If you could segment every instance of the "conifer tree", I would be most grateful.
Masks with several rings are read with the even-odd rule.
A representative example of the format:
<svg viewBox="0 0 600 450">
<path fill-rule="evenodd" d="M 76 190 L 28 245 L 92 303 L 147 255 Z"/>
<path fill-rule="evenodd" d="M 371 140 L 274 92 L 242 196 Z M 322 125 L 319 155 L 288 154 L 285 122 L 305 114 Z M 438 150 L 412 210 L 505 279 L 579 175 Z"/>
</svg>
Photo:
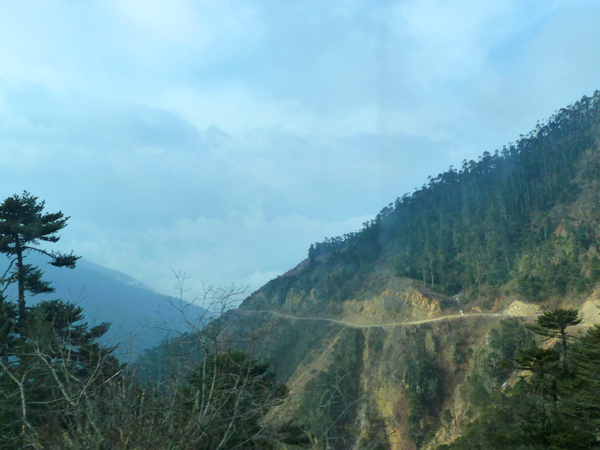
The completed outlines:
<svg viewBox="0 0 600 450">
<path fill-rule="evenodd" d="M 566 327 L 578 325 L 581 321 L 578 317 L 578 311 L 575 309 L 557 309 L 549 311 L 538 317 L 536 323 L 528 328 L 536 333 L 547 338 L 557 338 L 560 343 L 562 351 L 563 372 L 565 376 L 569 374 L 569 369 L 567 357 L 567 340 L 569 336 L 566 331 Z"/>
<path fill-rule="evenodd" d="M 42 272 L 38 267 L 25 263 L 25 256 L 32 251 L 45 255 L 50 258 L 49 263 L 57 267 L 63 267 L 74 268 L 76 263 L 79 258 L 72 253 L 65 254 L 40 248 L 41 241 L 55 244 L 59 240 L 58 231 L 64 228 L 69 217 L 65 217 L 61 211 L 54 213 L 44 213 L 45 202 L 40 200 L 25 190 L 22 195 L 14 195 L 6 199 L 0 206 L 0 252 L 6 255 L 9 259 L 8 269 L 0 279 L 4 286 L 4 291 L 8 285 L 16 282 L 18 287 L 18 305 L 19 321 L 23 320 L 26 314 L 25 293 L 29 292 L 34 295 L 42 293 L 49 293 L 55 291 L 49 282 L 42 280 Z"/>
</svg>

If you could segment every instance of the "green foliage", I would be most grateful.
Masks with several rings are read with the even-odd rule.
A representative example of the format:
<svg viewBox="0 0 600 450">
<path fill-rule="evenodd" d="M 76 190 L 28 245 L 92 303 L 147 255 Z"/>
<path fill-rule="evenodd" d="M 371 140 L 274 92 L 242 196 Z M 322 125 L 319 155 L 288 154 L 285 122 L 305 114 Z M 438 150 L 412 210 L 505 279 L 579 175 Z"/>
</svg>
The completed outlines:
<svg viewBox="0 0 600 450">
<path fill-rule="evenodd" d="M 565 331 L 568 326 L 578 322 L 576 311 L 557 309 L 540 316 L 532 328 L 543 337 L 558 337 L 558 344 L 553 348 L 542 348 L 535 346 L 518 351 L 514 367 L 526 373 L 513 388 L 507 388 L 488 398 L 488 402 L 477 419 L 467 427 L 462 437 L 453 442 L 440 448 L 457 450 L 466 449 L 503 449 L 508 448 L 525 449 L 591 449 L 600 447 L 598 436 L 600 432 L 600 402 L 595 394 L 600 387 L 600 326 L 592 327 L 584 334 L 579 342 L 572 343 Z M 570 364 L 565 371 L 565 354 L 569 357 Z"/>
<path fill-rule="evenodd" d="M 113 349 L 103 347 L 97 343 L 108 329 L 107 323 L 93 328 L 82 322 L 82 309 L 74 305 L 55 300 L 40 303 L 30 309 L 25 321 L 19 325 L 19 334 L 3 342 L 4 351 L 0 356 L 0 448 L 90 449 L 103 450 L 141 448 L 149 450 L 175 449 L 179 450 L 254 449 L 274 449 L 278 442 L 307 444 L 307 436 L 298 428 L 288 423 L 279 429 L 266 429 L 265 414 L 287 396 L 286 386 L 278 384 L 268 362 L 254 360 L 241 351 L 227 351 L 206 355 L 188 371 L 173 370 L 167 377 L 142 384 L 112 356 Z M 17 321 L 14 308 L 6 308 L 5 321 Z"/>
<path fill-rule="evenodd" d="M 595 284 L 599 282 L 600 280 L 600 259 L 596 256 L 594 256 L 591 260 L 589 266 L 590 264 L 590 281 Z"/>
<path fill-rule="evenodd" d="M 363 334 L 358 330 L 344 331 L 339 339 L 331 355 L 331 361 L 329 369 L 321 373 L 307 384 L 299 404 L 296 419 L 300 426 L 317 439 L 323 448 L 340 449 L 352 448 L 357 438 L 357 431 L 354 426 L 357 415 L 358 407 L 365 399 L 360 392 L 359 379 L 361 371 L 362 355 L 364 340 Z"/>
<path fill-rule="evenodd" d="M 390 450 L 390 445 L 388 439 L 386 425 L 385 421 L 371 410 L 374 409 L 372 405 L 368 403 L 366 410 L 363 424 L 368 424 L 368 428 L 364 434 L 360 439 L 357 446 L 358 450 Z"/>
<path fill-rule="evenodd" d="M 42 280 L 42 271 L 22 262 L 27 251 L 36 251 L 49 257 L 54 266 L 74 267 L 77 257 L 47 251 L 39 247 L 40 240 L 52 243 L 58 240 L 56 233 L 67 224 L 61 212 L 53 214 L 43 213 L 44 204 L 26 192 L 21 196 L 12 196 L 0 206 L 0 250 L 11 258 L 10 267 L 0 281 L 5 285 L 16 282 L 19 288 L 18 305 L 13 304 L 0 295 L 0 448 L 13 449 L 28 448 L 62 450 L 129 450 L 133 448 L 149 450 L 184 450 L 273 449 L 282 441 L 297 444 L 308 443 L 303 431 L 287 423 L 279 430 L 266 428 L 265 414 L 286 396 L 287 389 L 276 381 L 268 363 L 256 360 L 227 346 L 223 335 L 221 318 L 215 319 L 202 332 L 185 334 L 175 341 L 178 354 L 168 354 L 169 369 L 166 377 L 148 378 L 145 385 L 113 356 L 114 349 L 98 344 L 109 328 L 107 322 L 90 328 L 84 321 L 81 307 L 59 300 L 43 301 L 32 307 L 25 309 L 24 293 L 52 292 L 50 285 Z M 225 302 L 233 291 L 227 290 L 216 296 Z M 156 354 L 161 355 L 168 347 L 162 347 Z"/>
<path fill-rule="evenodd" d="M 535 342 L 533 336 L 517 319 L 505 319 L 490 331 L 489 342 L 490 355 L 488 361 L 488 366 L 496 375 L 497 381 L 505 380 L 508 375 L 513 371 L 514 367 L 513 361 L 519 350 L 532 346 Z"/>
<path fill-rule="evenodd" d="M 535 325 L 531 326 L 530 329 L 540 335 L 547 337 L 557 337 L 562 338 L 566 337 L 566 328 L 581 323 L 581 321 L 578 317 L 578 311 L 575 309 L 557 309 L 547 312 L 537 318 Z"/>
<path fill-rule="evenodd" d="M 0 206 L 0 252 L 6 255 L 10 260 L 8 269 L 0 279 L 0 283 L 4 285 L 3 293 L 8 285 L 16 282 L 18 286 L 18 300 L 19 316 L 24 319 L 26 311 L 25 302 L 25 293 L 29 292 L 33 294 L 49 293 L 54 291 L 49 282 L 42 280 L 42 273 L 40 269 L 24 262 L 27 253 L 32 251 L 47 255 L 50 259 L 50 264 L 59 267 L 73 268 L 78 258 L 73 253 L 67 254 L 56 252 L 51 252 L 39 247 L 40 241 L 48 243 L 55 243 L 59 240 L 58 231 L 64 228 L 69 217 L 65 217 L 62 212 L 52 213 L 43 213 L 45 203 L 26 191 L 21 195 L 14 195 L 6 199 Z"/>
<path fill-rule="evenodd" d="M 474 367 L 467 379 L 466 387 L 468 391 L 470 400 L 475 408 L 484 408 L 491 402 L 498 400 L 501 387 L 516 367 L 514 358 L 518 355 L 521 350 L 531 347 L 535 344 L 533 333 L 515 319 L 504 319 L 496 327 L 492 328 L 488 339 L 487 346 L 476 352 L 474 358 Z"/>
<path fill-rule="evenodd" d="M 407 394 L 409 401 L 409 435 L 415 444 L 417 448 L 421 448 L 426 442 L 432 438 L 439 424 L 439 408 L 443 394 L 443 372 L 438 365 L 437 358 L 426 350 L 424 337 L 419 329 L 416 334 L 410 336 L 406 343 L 407 351 L 400 363 L 403 383 L 406 387 Z"/>
<path fill-rule="evenodd" d="M 569 218 L 565 222 L 562 235 L 553 235 L 548 241 L 522 256 L 518 263 L 515 277 L 518 291 L 525 299 L 532 301 L 539 301 L 551 296 L 559 296 L 564 295 L 568 292 L 583 292 L 594 283 L 593 278 L 588 278 L 583 275 L 586 270 L 591 271 L 590 263 L 586 264 L 582 256 L 587 249 L 578 237 L 581 227 L 573 226 L 573 220 Z"/>
<path fill-rule="evenodd" d="M 445 427 L 450 427 L 452 424 L 454 420 L 454 418 L 450 410 L 448 409 L 446 409 L 443 414 L 441 420 Z"/>
<path fill-rule="evenodd" d="M 578 311 L 574 309 L 556 309 L 545 313 L 537 318 L 536 323 L 529 329 L 540 335 L 549 338 L 558 338 L 561 346 L 562 352 L 563 372 L 566 377 L 569 371 L 567 342 L 568 336 L 566 332 L 566 328 L 581 323 L 581 321 L 578 317 Z"/>
<path fill-rule="evenodd" d="M 54 433 L 72 426 L 77 406 L 82 396 L 91 399 L 99 395 L 103 382 L 120 371 L 120 366 L 112 354 L 112 349 L 100 346 L 97 341 L 108 331 L 108 324 L 88 328 L 87 324 L 82 322 L 82 309 L 72 304 L 55 300 L 42 302 L 31 308 L 26 318 L 19 323 L 19 334 L 15 334 L 17 316 L 14 309 L 4 304 L 4 323 L 10 331 L 4 335 L 3 347 L 0 356 L 0 444 L 8 446 L 38 441 L 43 429 L 52 428 Z"/>
<path fill-rule="evenodd" d="M 562 219 L 550 214 L 552 207 L 573 200 L 578 193 L 580 180 L 578 176 L 582 157 L 593 161 L 598 150 L 594 147 L 600 113 L 600 91 L 592 97 L 584 97 L 573 105 L 559 111 L 545 124 L 540 124 L 526 136 L 493 154 L 486 152 L 476 161 L 464 161 L 460 170 L 453 169 L 428 179 L 428 183 L 410 195 L 405 195 L 386 207 L 360 231 L 311 245 L 309 252 L 311 273 L 317 273 L 321 264 L 331 268 L 353 263 L 365 270 L 382 257 L 397 275 L 413 278 L 432 286 L 439 286 L 448 293 L 481 289 L 487 286 L 500 286 L 514 277 L 517 281 L 519 293 L 529 299 L 539 299 L 548 295 L 561 295 L 569 291 L 584 292 L 600 278 L 597 262 L 593 267 L 582 263 L 581 258 L 590 246 L 598 246 L 595 238 L 600 222 L 600 210 L 595 206 L 573 218 L 562 217 L 564 234 L 553 234 Z M 592 156 L 586 153 L 591 148 Z"/>
</svg>

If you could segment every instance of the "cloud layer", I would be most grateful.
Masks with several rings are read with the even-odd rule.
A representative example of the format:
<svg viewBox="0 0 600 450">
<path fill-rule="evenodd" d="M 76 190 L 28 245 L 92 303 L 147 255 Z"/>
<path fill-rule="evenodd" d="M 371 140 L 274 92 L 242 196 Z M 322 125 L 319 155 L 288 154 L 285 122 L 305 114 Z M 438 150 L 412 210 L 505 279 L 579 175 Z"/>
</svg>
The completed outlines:
<svg viewBox="0 0 600 450">
<path fill-rule="evenodd" d="M 425 182 L 426 178 L 485 151 L 493 151 L 534 127 L 537 121 L 600 87 L 600 7 L 595 1 L 505 1 L 443 0 L 291 2 L 241 1 L 123 0 L 75 3 L 66 1 L 29 1 L 0 4 L 0 188 L 4 197 L 26 189 L 46 200 L 49 210 L 60 209 L 72 217 L 61 244 L 96 262 L 126 272 L 163 293 L 171 293 L 171 270 L 184 270 L 196 280 L 207 279 L 218 285 L 237 283 L 255 288 L 301 261 L 312 241 L 354 230 L 388 203 Z"/>
</svg>

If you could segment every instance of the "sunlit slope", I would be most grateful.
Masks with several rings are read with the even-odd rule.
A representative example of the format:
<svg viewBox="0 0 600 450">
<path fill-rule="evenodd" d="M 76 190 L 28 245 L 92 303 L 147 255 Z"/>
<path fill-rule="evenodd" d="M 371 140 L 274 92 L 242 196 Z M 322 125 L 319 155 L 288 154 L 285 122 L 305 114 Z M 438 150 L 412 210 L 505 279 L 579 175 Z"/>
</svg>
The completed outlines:
<svg viewBox="0 0 600 450">
<path fill-rule="evenodd" d="M 469 420 L 472 395 L 466 381 L 480 375 L 480 359 L 490 351 L 490 329 L 508 340 L 528 333 L 518 322 L 533 320 L 540 309 L 581 306 L 600 282 L 600 153 L 597 146 L 600 127 L 600 92 L 561 110 L 526 136 L 496 152 L 483 154 L 477 161 L 465 161 L 459 171 L 452 169 L 429 180 L 422 188 L 391 203 L 360 231 L 312 245 L 305 261 L 252 294 L 228 320 L 233 330 L 242 323 L 247 336 L 256 336 L 244 348 L 271 360 L 281 379 L 289 383 L 292 396 L 276 413 L 286 420 L 301 421 L 308 416 L 315 420 L 304 425 L 316 431 L 320 424 L 330 423 L 332 430 L 322 430 L 324 436 L 334 430 L 341 439 L 333 448 L 360 448 L 359 442 L 380 442 L 382 448 L 421 448 L 448 440 Z M 344 408 L 320 403 L 327 395 L 324 385 L 338 391 Z M 496 383 L 509 382 L 510 373 L 501 371 L 490 375 Z M 451 414 L 454 422 L 444 425 L 443 415 Z M 509 325 L 500 325 L 501 319 L 516 317 Z"/>
<path fill-rule="evenodd" d="M 492 154 L 486 152 L 476 161 L 464 161 L 460 170 L 452 169 L 429 180 L 422 188 L 391 203 L 360 231 L 329 239 L 311 246 L 308 259 L 286 274 L 268 283 L 245 302 L 242 308 L 294 308 L 328 304 L 327 312 L 338 314 L 351 313 L 345 302 L 369 300 L 367 316 L 377 315 L 377 310 L 386 309 L 386 313 L 401 316 L 440 314 L 435 306 L 412 297 L 412 301 L 393 301 L 407 295 L 410 279 L 420 281 L 415 290 L 427 298 L 436 300 L 443 308 L 444 302 L 459 294 L 462 301 L 476 301 L 489 310 L 505 285 L 511 293 L 532 301 L 574 293 L 589 293 L 600 279 L 600 262 L 597 251 L 600 220 L 600 158 L 598 150 L 598 132 L 600 124 L 600 92 L 557 112 L 549 121 L 517 141 Z M 400 311 L 404 305 L 411 305 L 410 311 Z"/>
</svg>

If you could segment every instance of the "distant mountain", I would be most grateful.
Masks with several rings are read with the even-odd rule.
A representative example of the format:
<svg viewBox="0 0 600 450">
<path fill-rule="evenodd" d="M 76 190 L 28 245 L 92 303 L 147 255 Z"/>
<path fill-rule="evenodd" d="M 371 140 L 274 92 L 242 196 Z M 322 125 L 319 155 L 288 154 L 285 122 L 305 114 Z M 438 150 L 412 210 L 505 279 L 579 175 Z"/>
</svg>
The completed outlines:
<svg viewBox="0 0 600 450">
<path fill-rule="evenodd" d="M 86 320 L 92 325 L 109 321 L 112 325 L 106 339 L 107 343 L 120 343 L 119 354 L 125 359 L 130 352 L 133 356 L 140 354 L 145 349 L 155 346 L 172 331 L 194 331 L 186 322 L 200 326 L 211 316 L 205 309 L 153 291 L 142 283 L 125 274 L 85 260 L 79 260 L 75 269 L 57 268 L 48 264 L 43 256 L 30 254 L 25 262 L 39 266 L 44 273 L 44 279 L 51 282 L 56 291 L 52 294 L 35 296 L 29 300 L 34 303 L 47 299 L 59 298 L 74 302 L 83 308 Z M 8 299 L 14 299 L 16 295 L 16 288 L 7 292 Z"/>
</svg>

